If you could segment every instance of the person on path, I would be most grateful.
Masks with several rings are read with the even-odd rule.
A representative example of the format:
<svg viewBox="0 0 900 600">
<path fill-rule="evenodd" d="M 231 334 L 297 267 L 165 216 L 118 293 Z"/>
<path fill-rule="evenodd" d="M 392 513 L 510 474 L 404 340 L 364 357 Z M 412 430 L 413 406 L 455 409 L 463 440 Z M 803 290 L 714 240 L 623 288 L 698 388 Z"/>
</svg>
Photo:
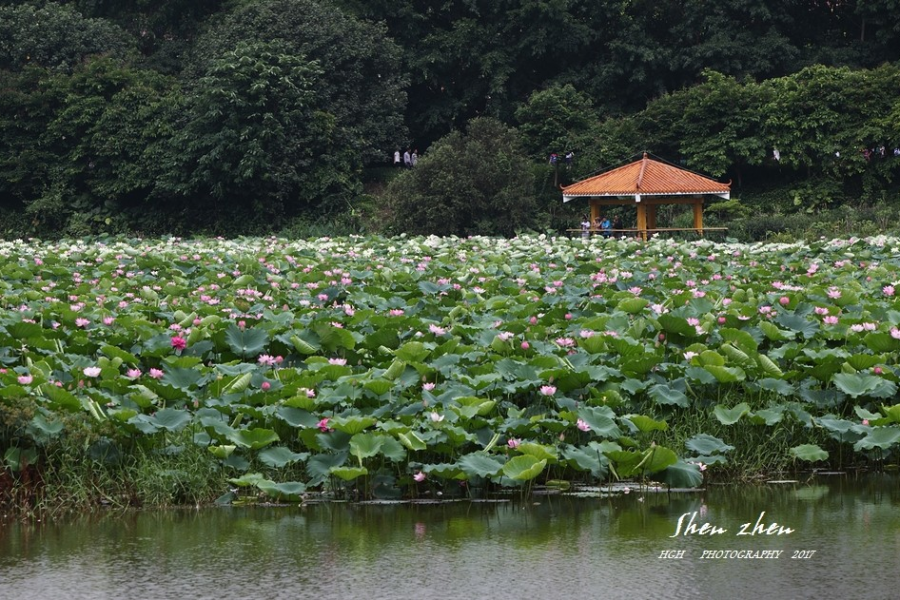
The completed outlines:
<svg viewBox="0 0 900 600">
<path fill-rule="evenodd" d="M 413 151 L 413 152 L 410 159 L 411 165 L 411 167 L 415 167 L 417 165 L 418 157 L 418 151 L 417 149 Z"/>
<path fill-rule="evenodd" d="M 591 223 L 587 215 L 583 215 L 581 225 L 582 234 L 581 235 L 583 239 L 587 240 L 590 236 Z"/>
<path fill-rule="evenodd" d="M 399 149 L 396 149 L 393 155 L 393 163 L 394 167 L 400 167 L 401 165 L 401 155 Z"/>
<path fill-rule="evenodd" d="M 411 157 L 409 149 L 407 149 L 404 153 L 403 158 L 404 166 L 407 168 L 411 168 L 412 164 L 411 163 Z"/>
</svg>

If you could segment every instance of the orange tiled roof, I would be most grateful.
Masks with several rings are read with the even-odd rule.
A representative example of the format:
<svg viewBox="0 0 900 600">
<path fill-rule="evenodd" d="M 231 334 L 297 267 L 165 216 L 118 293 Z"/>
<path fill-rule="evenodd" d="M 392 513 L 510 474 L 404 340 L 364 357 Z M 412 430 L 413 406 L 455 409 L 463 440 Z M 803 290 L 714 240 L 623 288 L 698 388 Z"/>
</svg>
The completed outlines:
<svg viewBox="0 0 900 600">
<path fill-rule="evenodd" d="M 648 158 L 645 152 L 642 159 L 575 183 L 562 189 L 564 201 L 568 201 L 576 197 L 628 196 L 640 195 L 717 195 L 728 198 L 730 194 L 730 183 L 721 183 L 686 170 Z"/>
</svg>

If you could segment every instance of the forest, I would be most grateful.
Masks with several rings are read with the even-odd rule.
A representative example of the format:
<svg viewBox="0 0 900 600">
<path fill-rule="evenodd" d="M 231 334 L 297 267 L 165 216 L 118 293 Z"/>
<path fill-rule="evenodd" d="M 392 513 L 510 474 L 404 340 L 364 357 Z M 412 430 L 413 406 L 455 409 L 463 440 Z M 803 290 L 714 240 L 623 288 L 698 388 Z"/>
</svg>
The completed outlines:
<svg viewBox="0 0 900 600">
<path fill-rule="evenodd" d="M 900 1 L 823 1 L 811 0 L 619 0 L 592 2 L 585 0 L 325 0 L 77 0 L 66 2 L 0 0 L 0 237 L 78 237 L 99 234 L 190 235 L 398 233 L 512 236 L 521 232 L 560 232 L 577 221 L 579 207 L 562 206 L 558 186 L 630 160 L 645 151 L 678 165 L 732 183 L 732 199 L 706 207 L 710 224 L 726 224 L 735 237 L 750 240 L 883 232 L 897 223 L 900 162 Z M 393 167 L 393 154 L 415 149 L 420 158 L 414 170 Z M 549 154 L 573 153 L 572 165 L 548 164 Z"/>
</svg>

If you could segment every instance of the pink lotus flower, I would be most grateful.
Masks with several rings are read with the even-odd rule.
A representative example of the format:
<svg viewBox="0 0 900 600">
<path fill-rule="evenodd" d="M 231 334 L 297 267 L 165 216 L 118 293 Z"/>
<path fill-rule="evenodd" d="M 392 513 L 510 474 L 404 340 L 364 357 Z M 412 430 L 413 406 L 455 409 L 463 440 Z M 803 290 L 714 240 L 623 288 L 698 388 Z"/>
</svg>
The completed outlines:
<svg viewBox="0 0 900 600">
<path fill-rule="evenodd" d="M 576 423 L 577 428 L 580 430 L 585 432 L 590 431 L 591 427 L 590 426 L 587 422 L 582 419 L 578 419 Z"/>
<path fill-rule="evenodd" d="M 784 305 L 788 305 L 790 302 L 790 298 L 786 296 L 782 296 L 779 300 L 779 303 L 784 306 Z"/>
<path fill-rule="evenodd" d="M 270 355 L 262 354 L 257 359 L 258 364 L 265 366 L 274 366 L 277 362 L 275 358 Z"/>
<path fill-rule="evenodd" d="M 436 387 L 435 383 L 429 382 L 423 384 L 422 388 L 426 391 L 433 391 Z"/>
<path fill-rule="evenodd" d="M 432 324 L 430 325 L 429 326 L 429 331 L 435 335 L 439 335 L 438 336 L 446 334 L 446 329 L 433 324 Z"/>
<path fill-rule="evenodd" d="M 551 396 L 555 394 L 558 389 L 554 386 L 550 385 L 546 385 L 540 387 L 540 393 L 545 396 Z"/>
<path fill-rule="evenodd" d="M 101 373 L 101 368 L 96 366 L 90 366 L 92 367 L 87 367 L 83 369 L 84 375 L 88 377 L 98 377 Z"/>
<path fill-rule="evenodd" d="M 89 320 L 85 318 L 79 317 L 80 318 L 76 318 L 75 322 L 76 326 L 84 328 L 88 326 L 91 322 Z"/>
<path fill-rule="evenodd" d="M 895 292 L 895 288 L 891 285 L 887 285 L 882 288 L 882 290 L 885 296 L 894 296 Z"/>
<path fill-rule="evenodd" d="M 421 482 L 425 480 L 426 479 L 426 475 L 423 471 L 418 471 L 414 474 L 413 479 L 417 482 Z"/>
<path fill-rule="evenodd" d="M 837 316 L 827 316 L 823 318 L 823 323 L 827 325 L 833 325 L 837 324 L 839 320 Z"/>
<path fill-rule="evenodd" d="M 149 369 L 149 375 L 151 378 L 159 380 L 160 379 L 164 376 L 164 372 L 162 370 L 154 368 Z"/>
<path fill-rule="evenodd" d="M 520 345 L 521 349 L 523 350 L 527 350 L 530 348 L 530 344 L 526 341 L 523 341 Z"/>
<path fill-rule="evenodd" d="M 863 419 L 862 421 L 862 425 L 867 426 L 869 426 L 869 420 L 867 419 Z"/>
<path fill-rule="evenodd" d="M 135 379 L 139 378 L 142 374 L 141 370 L 136 368 L 131 368 L 133 369 L 128 369 L 126 372 L 126 377 L 133 379 Z"/>
<path fill-rule="evenodd" d="M 22 376 L 18 376 L 17 380 L 19 384 L 23 385 L 27 385 L 31 384 L 33 380 L 33 376 L 29 375 L 20 375 Z"/>
<path fill-rule="evenodd" d="M 571 347 L 575 346 L 575 341 L 571 338 L 566 337 L 556 338 L 555 343 L 561 347 Z"/>
<path fill-rule="evenodd" d="M 445 417 L 444 416 L 434 411 L 430 412 L 430 417 L 431 421 L 437 423 L 437 422 L 441 422 L 443 421 Z"/>
<path fill-rule="evenodd" d="M 896 327 L 892 327 L 890 331 L 890 334 L 893 339 L 900 339 L 900 330 Z"/>
<path fill-rule="evenodd" d="M 271 387 L 271 386 L 270 382 L 267 381 L 263 381 L 261 385 L 261 389 L 264 391 L 268 391 Z"/>
<path fill-rule="evenodd" d="M 511 449 L 516 449 L 520 445 L 521 441 L 517 439 L 513 438 L 510 438 L 507 442 L 508 447 Z"/>
<path fill-rule="evenodd" d="M 317 424 L 317 426 L 321 432 L 326 432 L 330 431 L 330 430 L 328 426 L 329 418 L 325 418 L 321 419 Z"/>
<path fill-rule="evenodd" d="M 185 349 L 187 344 L 186 340 L 184 338 L 177 336 L 171 337 L 171 344 L 174 349 L 180 351 Z"/>
<path fill-rule="evenodd" d="M 342 366 L 346 365 L 347 361 L 346 359 L 342 358 L 331 358 L 328 360 L 329 364 L 334 365 Z"/>
</svg>

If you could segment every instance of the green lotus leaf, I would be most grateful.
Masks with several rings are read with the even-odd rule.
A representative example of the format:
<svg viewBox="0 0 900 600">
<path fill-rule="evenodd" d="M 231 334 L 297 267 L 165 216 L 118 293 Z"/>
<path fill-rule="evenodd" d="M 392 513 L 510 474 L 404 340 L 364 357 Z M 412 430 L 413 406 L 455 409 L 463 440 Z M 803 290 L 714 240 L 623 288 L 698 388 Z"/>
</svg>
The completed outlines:
<svg viewBox="0 0 900 600">
<path fill-rule="evenodd" d="M 673 405 L 685 408 L 690 405 L 690 401 L 684 393 L 674 388 L 667 384 L 656 384 L 649 389 L 647 393 L 652 400 L 658 404 L 667 405 Z"/>
<path fill-rule="evenodd" d="M 669 313 L 665 313 L 658 317 L 658 321 L 665 332 L 671 334 L 679 335 L 688 338 L 697 338 L 696 328 L 688 323 L 685 318 L 673 315 Z"/>
<path fill-rule="evenodd" d="M 348 417 L 338 417 L 329 419 L 328 424 L 329 427 L 353 436 L 361 432 L 375 424 L 378 421 L 372 417 L 350 416 Z"/>
<path fill-rule="evenodd" d="M 343 466 L 341 467 L 332 467 L 330 471 L 331 474 L 345 481 L 351 481 L 360 477 L 368 474 L 368 469 L 364 467 L 349 467 Z"/>
<path fill-rule="evenodd" d="M 568 445 L 563 447 L 561 454 L 567 465 L 579 471 L 589 471 L 595 477 L 601 479 L 606 476 L 608 460 L 602 452 L 595 448 L 588 446 L 577 447 Z"/>
<path fill-rule="evenodd" d="M 309 453 L 295 453 L 288 448 L 281 446 L 276 447 L 269 447 L 259 452 L 257 457 L 262 463 L 274 468 L 280 468 L 296 462 L 305 462 L 309 457 Z"/>
<path fill-rule="evenodd" d="M 643 415 L 626 415 L 625 418 L 635 425 L 639 431 L 645 433 L 653 431 L 664 431 L 668 430 L 668 424 L 664 421 L 658 421 L 647 416 Z"/>
<path fill-rule="evenodd" d="M 858 451 L 863 450 L 870 450 L 876 448 L 887 450 L 900 442 L 900 427 L 891 426 L 889 427 L 874 427 L 870 429 L 865 437 L 860 440 L 854 445 L 854 449 Z"/>
<path fill-rule="evenodd" d="M 50 400 L 50 405 L 52 409 L 74 412 L 82 409 L 81 401 L 71 393 L 60 387 L 58 387 L 54 384 L 48 382 L 41 384 L 40 388 L 41 392 Z"/>
<path fill-rule="evenodd" d="M 372 433 L 356 433 L 351 439 L 349 443 L 350 453 L 358 458 L 361 466 L 363 459 L 369 458 L 379 454 L 384 443 L 385 438 L 384 434 Z"/>
<path fill-rule="evenodd" d="M 774 320 L 778 324 L 788 329 L 801 334 L 804 338 L 809 339 L 813 338 L 819 330 L 819 326 L 818 322 L 808 320 L 803 317 L 793 313 L 785 312 L 777 315 Z"/>
<path fill-rule="evenodd" d="M 398 432 L 395 434 L 400 442 L 409 449 L 415 451 L 419 451 L 426 450 L 428 446 L 427 445 L 416 432 L 410 431 L 408 432 Z"/>
<path fill-rule="evenodd" d="M 703 479 L 703 475 L 698 465 L 686 463 L 684 460 L 678 460 L 660 472 L 652 474 L 651 478 L 664 484 L 672 488 L 695 488 L 701 486 Z"/>
<path fill-rule="evenodd" d="M 900 348 L 900 340 L 894 339 L 888 332 L 871 332 L 865 336 L 864 343 L 869 349 L 877 353 L 897 352 Z"/>
<path fill-rule="evenodd" d="M 265 477 L 259 473 L 249 473 L 237 478 L 232 478 L 228 479 L 229 482 L 239 487 L 245 487 L 256 486 L 258 482 L 265 480 Z"/>
<path fill-rule="evenodd" d="M 394 386 L 393 382 L 387 379 L 383 379 L 379 378 L 365 382 L 363 385 L 366 389 L 372 392 L 377 396 L 381 396 L 389 392 Z"/>
<path fill-rule="evenodd" d="M 618 478 L 628 478 L 633 476 L 639 472 L 641 462 L 646 458 L 643 453 L 631 450 L 614 450 L 603 453 L 608 459 Z"/>
<path fill-rule="evenodd" d="M 763 373 L 771 377 L 778 378 L 782 377 L 783 373 L 779 366 L 774 361 L 764 354 L 757 355 L 757 360 Z"/>
<path fill-rule="evenodd" d="M 480 452 L 475 452 L 463 456 L 457 463 L 460 469 L 470 477 L 492 478 L 501 472 L 504 463 L 500 460 L 496 458 Z"/>
<path fill-rule="evenodd" d="M 764 409 L 754 412 L 749 415 L 749 418 L 753 424 L 760 425 L 772 426 L 782 421 L 784 414 L 784 409 L 780 407 L 775 408 Z"/>
<path fill-rule="evenodd" d="M 520 442 L 516 448 L 517 451 L 524 455 L 532 456 L 540 460 L 543 460 L 551 464 L 557 462 L 558 458 L 557 449 L 554 447 L 532 442 Z"/>
<path fill-rule="evenodd" d="M 676 454 L 671 449 L 661 446 L 654 446 L 644 451 L 644 460 L 640 468 L 643 473 L 655 473 L 669 467 L 677 462 L 678 458 Z"/>
<path fill-rule="evenodd" d="M 331 476 L 331 469 L 342 466 L 346 462 L 348 455 L 345 451 L 332 454 L 330 453 L 320 453 L 311 456 L 307 462 L 306 467 L 307 472 L 310 477 L 308 484 L 310 487 L 319 485 Z"/>
<path fill-rule="evenodd" d="M 467 477 L 466 473 L 458 466 L 454 464 L 433 464 L 431 465 L 423 465 L 421 470 L 430 476 L 438 477 L 442 479 L 465 480 Z"/>
<path fill-rule="evenodd" d="M 276 432 L 272 430 L 261 428 L 248 429 L 232 431 L 228 436 L 228 439 L 239 446 L 256 450 L 263 448 L 281 439 Z"/>
<path fill-rule="evenodd" d="M 746 354 L 755 355 L 758 349 L 758 343 L 750 334 L 745 331 L 731 328 L 722 328 L 717 331 L 723 339 L 742 351 Z"/>
<path fill-rule="evenodd" d="M 715 365 L 704 365 L 704 369 L 711 373 L 720 383 L 737 383 L 746 379 L 746 373 L 739 367 L 727 367 Z"/>
<path fill-rule="evenodd" d="M 689 440 L 685 442 L 686 448 L 698 454 L 705 455 L 711 455 L 717 453 L 726 453 L 734 449 L 734 446 L 728 445 L 723 440 L 708 434 L 702 433 L 696 435 Z"/>
<path fill-rule="evenodd" d="M 185 410 L 166 408 L 157 412 L 154 416 L 150 417 L 150 421 L 156 426 L 174 432 L 179 431 L 192 422 L 192 414 Z"/>
<path fill-rule="evenodd" d="M 207 447 L 210 453 L 211 453 L 216 457 L 220 459 L 225 459 L 229 457 L 233 453 L 236 448 L 236 445 L 222 445 L 218 446 L 209 446 Z"/>
<path fill-rule="evenodd" d="M 831 432 L 843 434 L 847 433 L 856 423 L 842 419 L 829 417 L 821 417 L 816 419 L 815 418 L 815 423 Z"/>
<path fill-rule="evenodd" d="M 256 487 L 271 497 L 281 500 L 299 500 L 301 495 L 306 492 L 306 484 L 299 482 L 286 482 L 278 483 L 268 480 L 262 480 L 257 482 Z"/>
<path fill-rule="evenodd" d="M 742 402 L 729 409 L 728 408 L 718 404 L 714 409 L 714 415 L 721 424 L 725 425 L 732 425 L 738 422 L 742 417 L 750 412 L 750 406 L 746 403 Z"/>
<path fill-rule="evenodd" d="M 394 355 L 398 358 L 408 363 L 413 362 L 422 362 L 431 352 L 422 342 L 412 341 L 404 344 L 394 351 Z"/>
<path fill-rule="evenodd" d="M 827 460 L 829 455 L 828 452 L 822 449 L 818 445 L 810 444 L 805 444 L 794 447 L 790 449 L 790 454 L 796 458 L 801 460 L 813 462 Z"/>
<path fill-rule="evenodd" d="M 890 397 L 894 395 L 897 389 L 896 384 L 877 376 L 866 374 L 859 374 L 837 373 L 833 375 L 832 380 L 836 387 L 853 398 L 865 395 L 878 398 Z"/>
<path fill-rule="evenodd" d="M 757 385 L 762 389 L 775 392 L 776 393 L 783 396 L 790 396 L 794 394 L 796 390 L 794 386 L 784 380 L 772 378 L 764 378 L 757 381 Z"/>
<path fill-rule="evenodd" d="M 594 433 L 602 437 L 611 438 L 617 438 L 622 434 L 612 417 L 608 416 L 613 412 L 606 407 L 595 407 L 587 406 L 579 409 L 577 413 L 578 417 L 586 423 Z"/>
<path fill-rule="evenodd" d="M 502 471 L 505 476 L 517 481 L 528 481 L 539 476 L 547 464 L 547 460 L 540 460 L 534 456 L 528 455 L 523 455 L 512 458 L 503 466 Z"/>
<path fill-rule="evenodd" d="M 882 356 L 869 354 L 854 354 L 847 359 L 847 363 L 856 371 L 863 371 L 884 362 L 884 358 Z"/>
<path fill-rule="evenodd" d="M 267 332 L 261 329 L 255 328 L 248 328 L 242 329 L 232 322 L 226 330 L 225 336 L 225 340 L 233 353 L 242 358 L 247 358 L 254 357 L 260 354 L 266 346 L 269 340 Z"/>
</svg>

